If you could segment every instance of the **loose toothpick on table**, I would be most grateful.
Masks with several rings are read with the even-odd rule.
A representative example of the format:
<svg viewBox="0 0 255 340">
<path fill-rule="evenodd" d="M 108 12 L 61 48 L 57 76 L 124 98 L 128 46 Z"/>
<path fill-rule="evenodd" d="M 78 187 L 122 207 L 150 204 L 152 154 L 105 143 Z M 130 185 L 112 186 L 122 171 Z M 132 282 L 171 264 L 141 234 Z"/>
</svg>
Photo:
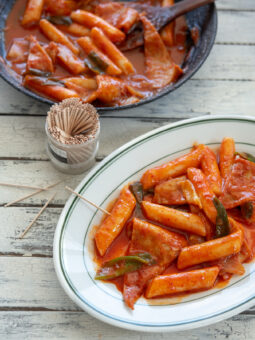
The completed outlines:
<svg viewBox="0 0 255 340">
<path fill-rule="evenodd" d="M 100 207 L 91 201 L 81 195 L 73 190 L 67 186 L 65 188 L 83 200 L 88 203 L 95 207 L 104 213 L 108 215 L 111 215 L 108 211 Z"/>
<path fill-rule="evenodd" d="M 39 217 L 47 207 L 51 201 L 52 201 L 56 194 L 56 191 L 49 199 L 42 208 L 32 221 L 26 228 L 19 237 L 21 239 L 22 239 L 32 226 Z"/>
<path fill-rule="evenodd" d="M 24 188 L 29 189 L 40 190 L 44 191 L 46 189 L 44 188 L 35 186 L 23 185 L 18 184 L 6 183 L 0 182 L 0 186 L 7 186 L 11 187 Z"/>
<path fill-rule="evenodd" d="M 14 204 L 24 200 L 40 193 L 43 191 L 46 191 L 61 183 L 62 182 L 64 181 L 62 180 L 60 181 L 59 181 L 44 188 L 42 188 L 28 195 L 22 197 L 18 199 L 8 203 L 4 205 L 4 207 L 8 207 Z"/>
</svg>

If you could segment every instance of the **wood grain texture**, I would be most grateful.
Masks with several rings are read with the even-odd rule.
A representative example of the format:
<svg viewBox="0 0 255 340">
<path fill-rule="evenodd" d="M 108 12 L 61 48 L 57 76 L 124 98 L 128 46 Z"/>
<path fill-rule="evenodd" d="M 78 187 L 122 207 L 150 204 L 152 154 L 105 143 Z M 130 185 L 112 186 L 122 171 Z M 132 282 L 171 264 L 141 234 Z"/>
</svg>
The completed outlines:
<svg viewBox="0 0 255 340">
<path fill-rule="evenodd" d="M 67 185 L 72 188 L 75 188 L 79 183 L 85 174 L 74 176 L 62 174 L 53 167 L 50 161 L 16 161 L 0 160 L 0 177 L 2 182 L 10 182 L 11 179 L 15 179 L 18 183 L 31 184 L 36 183 L 40 186 L 45 187 L 61 180 L 64 182 L 52 189 L 41 193 L 17 204 L 20 205 L 28 204 L 33 205 L 35 204 L 40 206 L 46 203 L 51 194 L 55 191 L 58 193 L 50 205 L 60 205 L 62 206 L 70 195 L 70 193 L 63 188 Z M 25 195 L 32 191 L 19 190 L 15 188 L 0 187 L 0 205 L 7 203 Z M 9 207 L 4 209 L 9 209 Z"/>
<path fill-rule="evenodd" d="M 255 10 L 255 4 L 254 0 L 246 0 L 242 1 L 238 0 L 220 0 L 216 3 L 218 9 L 233 10 L 239 11 L 244 10 Z"/>
<path fill-rule="evenodd" d="M 247 11 L 218 11 L 218 31 L 216 39 L 216 43 L 235 44 L 255 44 L 255 38 L 253 25 L 255 18 L 255 2 L 252 0 L 249 2 L 253 4 L 253 8 L 254 9 L 250 10 L 248 0 L 237 0 L 241 6 L 247 4 Z M 221 0 L 216 2 L 219 4 L 223 2 Z M 229 4 L 231 1 L 229 0 Z"/>
<path fill-rule="evenodd" d="M 251 46 L 245 45 L 241 47 L 237 45 L 214 45 L 210 55 L 203 66 L 193 77 L 193 79 L 214 80 L 249 80 L 255 80 L 255 71 L 254 73 L 255 65 L 254 55 L 255 53 L 255 46 Z M 255 15 L 254 20 L 255 22 Z"/>
<path fill-rule="evenodd" d="M 255 335 L 254 331 L 255 325 L 255 317 L 240 315 L 228 320 L 209 326 L 182 332 L 166 333 L 143 333 L 125 330 L 111 326 L 95 319 L 84 312 L 9 312 L 4 311 L 0 313 L 0 339 L 14 340 L 49 339 L 56 340 L 60 339 L 65 340 L 79 340 L 77 339 L 95 340 L 188 340 L 255 340 Z"/>
<path fill-rule="evenodd" d="M 56 226 L 62 209 L 60 208 L 48 208 L 40 217 L 23 239 L 18 238 L 20 234 L 33 219 L 39 211 L 40 207 L 12 207 L 8 208 L 0 207 L 0 255 L 25 256 L 29 257 L 34 256 L 52 257 L 53 239 Z"/>
<path fill-rule="evenodd" d="M 46 139 L 44 128 L 45 117 L 13 116 L 3 116 L 0 118 L 1 122 L 1 133 L 6 137 L 1 140 L 0 147 L 0 159 L 7 158 L 12 158 L 38 160 L 48 160 L 45 147 Z M 140 120 L 136 119 L 106 118 L 102 117 L 100 121 L 101 127 L 99 151 L 98 152 L 98 158 L 101 159 L 123 144 L 140 135 L 165 124 L 171 122 L 171 120 L 157 120 L 156 118 L 152 121 Z"/>
<path fill-rule="evenodd" d="M 15 308 L 26 309 L 30 308 L 34 309 L 38 308 L 52 310 L 80 310 L 66 295 L 58 282 L 55 272 L 52 258 L 28 257 L 16 257 L 0 256 L 0 280 L 1 284 L 0 299 L 0 308 Z"/>
</svg>

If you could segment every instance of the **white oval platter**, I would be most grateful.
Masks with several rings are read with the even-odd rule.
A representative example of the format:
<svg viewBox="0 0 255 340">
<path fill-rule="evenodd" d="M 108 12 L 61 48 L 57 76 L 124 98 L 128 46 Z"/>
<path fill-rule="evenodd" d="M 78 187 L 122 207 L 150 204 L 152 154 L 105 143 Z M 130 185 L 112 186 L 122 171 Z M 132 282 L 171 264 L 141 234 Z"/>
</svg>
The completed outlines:
<svg viewBox="0 0 255 340">
<path fill-rule="evenodd" d="M 59 219 L 54 238 L 54 260 L 55 268 L 59 281 L 66 292 L 73 301 L 88 313 L 104 322 L 123 328 L 139 331 L 158 332 L 186 330 L 211 324 L 230 317 L 252 306 L 255 302 L 255 263 L 245 264 L 246 271 L 243 276 L 234 276 L 226 287 L 193 294 L 183 299 L 156 300 L 153 304 L 142 298 L 138 300 L 133 311 L 128 309 L 123 302 L 121 293 L 112 284 L 95 281 L 95 266 L 93 260 L 93 226 L 97 225 L 102 217 L 101 212 L 72 195 L 66 204 Z M 208 116 L 183 121 L 156 129 L 128 143 L 111 154 L 88 174 L 76 189 L 82 195 L 104 208 L 115 198 L 124 184 L 140 178 L 142 173 L 149 168 L 166 162 L 188 152 L 194 142 L 204 143 L 213 147 L 217 147 L 225 136 L 233 137 L 238 151 L 244 151 L 255 154 L 255 118 L 242 116 Z"/>
</svg>

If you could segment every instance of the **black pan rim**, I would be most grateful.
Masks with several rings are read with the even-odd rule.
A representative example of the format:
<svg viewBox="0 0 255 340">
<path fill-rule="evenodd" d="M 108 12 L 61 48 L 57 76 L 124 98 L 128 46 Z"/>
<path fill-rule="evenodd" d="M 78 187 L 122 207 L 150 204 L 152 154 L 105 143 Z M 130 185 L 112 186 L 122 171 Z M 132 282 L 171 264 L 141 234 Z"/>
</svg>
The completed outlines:
<svg viewBox="0 0 255 340">
<path fill-rule="evenodd" d="M 138 107 L 152 102 L 156 100 L 169 94 L 181 86 L 193 76 L 201 67 L 204 63 L 208 57 L 211 51 L 214 44 L 217 32 L 218 23 L 218 19 L 217 10 L 215 3 L 209 4 L 211 15 L 211 30 L 212 34 L 204 52 L 195 65 L 189 72 L 184 74 L 176 83 L 169 85 L 165 87 L 160 91 L 154 95 L 147 98 L 143 99 L 136 103 L 127 105 L 120 106 L 106 107 L 96 107 L 99 113 L 119 110 L 123 110 L 134 109 Z M 0 60 L 0 77 L 16 89 L 21 92 L 28 96 L 33 98 L 43 103 L 51 105 L 57 103 L 45 97 L 43 97 L 32 91 L 24 87 L 18 82 L 16 78 L 11 76 L 10 73 L 3 72 L 5 66 L 4 62 Z M 5 26 L 5 22 L 12 7 L 13 1 L 5 14 L 5 6 L 9 3 L 2 0 L 4 2 L 0 6 L 0 12 L 4 12 L 2 23 L 0 29 L 3 30 Z M 3 45 L 0 49 L 0 58 L 5 58 L 4 54 L 5 50 L 4 41 Z"/>
</svg>

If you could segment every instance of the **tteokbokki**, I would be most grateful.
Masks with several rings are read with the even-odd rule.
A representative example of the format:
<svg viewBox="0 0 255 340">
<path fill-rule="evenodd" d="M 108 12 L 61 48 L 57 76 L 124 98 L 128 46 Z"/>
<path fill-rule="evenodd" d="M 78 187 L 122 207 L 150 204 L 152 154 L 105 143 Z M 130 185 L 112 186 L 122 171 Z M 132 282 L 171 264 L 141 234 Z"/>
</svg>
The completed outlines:
<svg viewBox="0 0 255 340">
<path fill-rule="evenodd" d="M 114 283 L 122 293 L 126 305 L 133 309 L 136 302 L 141 295 L 148 299 L 169 297 L 175 294 L 185 294 L 213 288 L 220 284 L 227 283 L 233 275 L 243 275 L 245 271 L 243 264 L 253 259 L 255 247 L 255 181 L 255 158 L 249 154 L 236 152 L 233 138 L 224 138 L 218 151 L 202 144 L 193 146 L 192 150 L 187 154 L 169 162 L 145 171 L 140 180 L 126 185 L 121 190 L 119 196 L 112 206 L 111 215 L 104 218 L 99 226 L 95 226 L 94 247 L 94 259 L 98 269 L 95 279 Z"/>
<path fill-rule="evenodd" d="M 136 103 L 143 99 L 153 96 L 166 86 L 175 82 L 182 76 L 185 59 L 189 55 L 192 37 L 195 45 L 199 36 L 189 31 L 184 17 L 180 17 L 166 26 L 159 33 L 143 13 L 139 13 L 135 10 L 120 3 L 101 0 L 27 0 L 17 0 L 14 5 L 7 19 L 5 32 L 6 58 L 7 65 L 12 69 L 17 80 L 26 88 L 44 97 L 57 101 L 72 97 L 81 98 L 83 102 L 93 103 L 96 107 L 113 106 L 121 106 Z M 121 50 L 121 43 L 125 42 L 126 36 L 138 25 L 142 25 L 144 33 L 144 46 L 126 52 Z M 170 6 L 174 4 L 174 0 L 161 0 L 149 1 L 140 0 L 153 5 Z"/>
</svg>

